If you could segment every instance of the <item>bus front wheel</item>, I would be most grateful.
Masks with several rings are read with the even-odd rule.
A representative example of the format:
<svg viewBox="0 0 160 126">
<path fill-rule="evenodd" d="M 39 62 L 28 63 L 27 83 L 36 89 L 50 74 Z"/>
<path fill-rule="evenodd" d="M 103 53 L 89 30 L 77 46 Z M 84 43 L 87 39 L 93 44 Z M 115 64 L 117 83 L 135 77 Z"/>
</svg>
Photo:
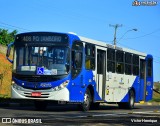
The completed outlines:
<svg viewBox="0 0 160 126">
<path fill-rule="evenodd" d="M 80 106 L 81 110 L 84 111 L 88 111 L 90 109 L 91 103 L 92 99 L 91 101 L 92 97 L 89 89 L 87 87 L 87 89 L 84 96 L 84 101 Z"/>
</svg>

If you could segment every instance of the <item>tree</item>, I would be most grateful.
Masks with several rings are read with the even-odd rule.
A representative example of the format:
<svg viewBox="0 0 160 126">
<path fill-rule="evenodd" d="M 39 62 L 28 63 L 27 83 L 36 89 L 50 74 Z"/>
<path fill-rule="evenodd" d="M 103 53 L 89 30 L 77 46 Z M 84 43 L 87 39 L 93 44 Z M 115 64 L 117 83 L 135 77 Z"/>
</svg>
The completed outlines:
<svg viewBox="0 0 160 126">
<path fill-rule="evenodd" d="M 4 29 L 0 29 L 0 44 L 4 45 L 8 45 L 10 42 L 14 41 L 15 35 L 17 34 L 17 30 L 15 30 L 9 33 L 8 30 Z"/>
</svg>

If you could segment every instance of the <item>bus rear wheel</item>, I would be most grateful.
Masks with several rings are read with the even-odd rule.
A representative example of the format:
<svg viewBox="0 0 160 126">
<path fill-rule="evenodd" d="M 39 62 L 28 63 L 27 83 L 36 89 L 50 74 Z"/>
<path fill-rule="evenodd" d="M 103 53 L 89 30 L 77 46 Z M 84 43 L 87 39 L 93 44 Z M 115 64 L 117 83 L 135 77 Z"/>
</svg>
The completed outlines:
<svg viewBox="0 0 160 126">
<path fill-rule="evenodd" d="M 134 108 L 135 96 L 134 91 L 132 90 L 130 90 L 129 95 L 129 102 L 127 102 L 126 107 L 129 109 L 133 109 Z"/>
<path fill-rule="evenodd" d="M 122 109 L 133 109 L 134 108 L 135 96 L 134 92 L 135 91 L 131 90 L 129 92 L 129 101 L 127 102 L 122 102 L 118 103 L 119 108 Z"/>
<path fill-rule="evenodd" d="M 89 89 L 87 87 L 87 89 L 84 96 L 84 101 L 80 106 L 81 110 L 84 111 L 88 111 L 90 109 L 91 103 L 92 99 L 91 101 L 92 97 Z"/>
<path fill-rule="evenodd" d="M 47 106 L 48 102 L 47 104 L 47 101 L 34 101 L 34 105 L 36 110 L 45 110 Z"/>
</svg>

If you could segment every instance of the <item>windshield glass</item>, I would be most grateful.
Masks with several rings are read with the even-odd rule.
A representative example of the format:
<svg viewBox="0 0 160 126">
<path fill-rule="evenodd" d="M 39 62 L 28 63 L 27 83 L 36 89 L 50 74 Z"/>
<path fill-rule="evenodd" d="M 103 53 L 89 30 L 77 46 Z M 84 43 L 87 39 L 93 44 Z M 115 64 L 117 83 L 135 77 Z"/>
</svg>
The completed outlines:
<svg viewBox="0 0 160 126">
<path fill-rule="evenodd" d="M 15 50 L 14 55 L 14 59 L 13 72 L 18 74 L 31 75 L 58 75 L 67 74 L 69 71 L 69 48 L 61 46 L 61 47 L 56 46 L 48 47 L 41 47 L 43 46 L 35 47 L 31 46 L 28 46 L 24 47 L 16 47 Z"/>
</svg>

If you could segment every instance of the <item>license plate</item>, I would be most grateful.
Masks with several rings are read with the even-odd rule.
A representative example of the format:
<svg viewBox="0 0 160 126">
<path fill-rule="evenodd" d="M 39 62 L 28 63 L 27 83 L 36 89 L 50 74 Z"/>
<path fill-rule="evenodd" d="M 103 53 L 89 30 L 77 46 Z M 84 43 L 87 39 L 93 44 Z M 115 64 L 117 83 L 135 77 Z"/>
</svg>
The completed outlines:
<svg viewBox="0 0 160 126">
<path fill-rule="evenodd" d="M 33 92 L 32 91 L 31 96 L 37 97 L 41 96 L 41 92 Z"/>
</svg>

